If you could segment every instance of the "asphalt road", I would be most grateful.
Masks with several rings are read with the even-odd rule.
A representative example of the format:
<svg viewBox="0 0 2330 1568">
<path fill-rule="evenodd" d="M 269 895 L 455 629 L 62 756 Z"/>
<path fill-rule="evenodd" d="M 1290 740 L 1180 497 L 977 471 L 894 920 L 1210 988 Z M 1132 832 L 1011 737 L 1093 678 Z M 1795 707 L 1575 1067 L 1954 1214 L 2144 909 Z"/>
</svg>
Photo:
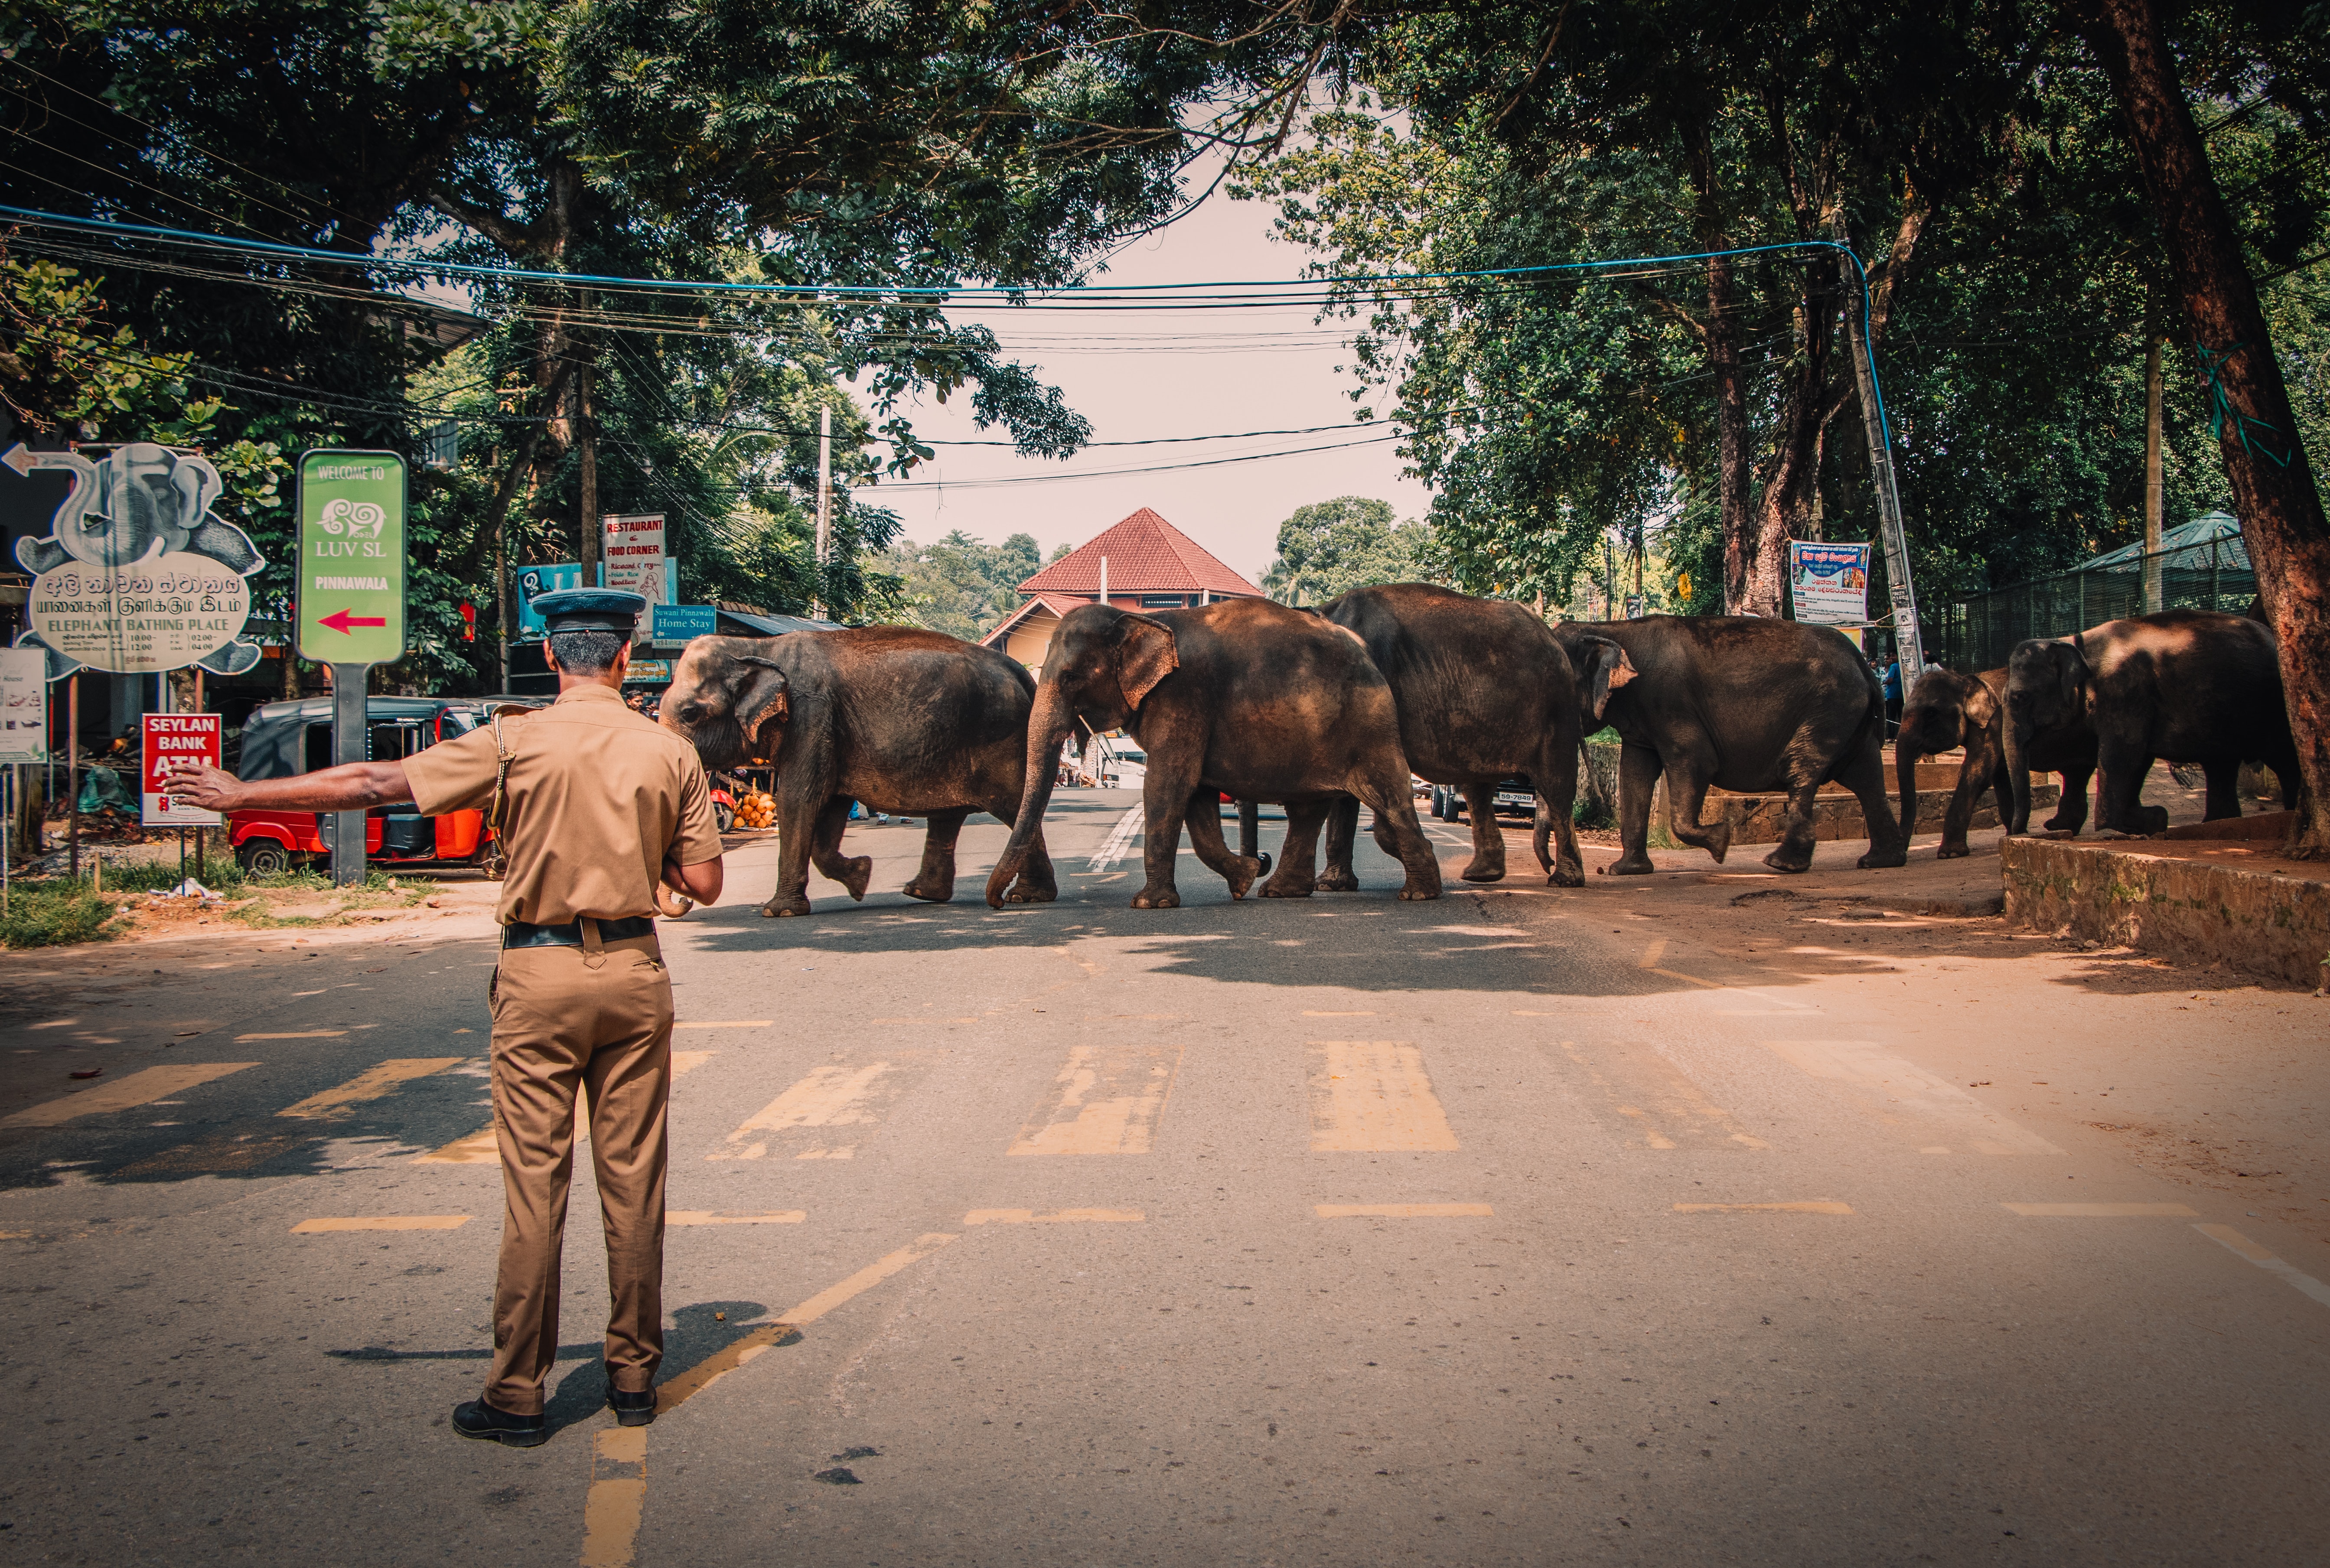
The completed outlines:
<svg viewBox="0 0 2330 1568">
<path fill-rule="evenodd" d="M 2325 1005 L 2226 982 L 2082 986 L 2060 959 L 1992 928 L 1663 904 L 1662 878 L 1546 890 L 1520 855 L 1507 886 L 1403 905 L 1395 868 L 1361 838 L 1362 894 L 1240 903 L 1186 854 L 1179 912 L 1132 912 L 1140 839 L 1099 860 L 1132 796 L 1064 792 L 1049 819 L 1064 893 L 1055 906 L 988 912 L 977 893 L 1003 829 L 969 827 L 956 903 L 905 901 L 920 827 L 853 830 L 878 864 L 865 904 L 813 878 L 811 918 L 762 921 L 772 848 L 731 856 L 733 902 L 665 929 L 678 1003 L 665 1414 L 644 1432 L 612 1426 L 595 1357 L 604 1282 L 588 1173 L 576 1188 L 552 1442 L 530 1452 L 458 1440 L 445 1419 L 481 1383 L 500 1199 L 486 1110 L 488 941 L 408 932 L 305 945 L 242 935 L 0 959 L 0 1345 L 14 1418 L 0 1494 L 0 1563 L 1110 1564 L 2114 1563 L 2290 1563 L 2330 1559 L 2330 1246 L 2288 1182 L 2275 1209 L 2132 1152 L 2117 1116 L 2150 1047 L 2166 1036 L 2227 1063 L 2212 1093 L 2321 1103 Z"/>
</svg>

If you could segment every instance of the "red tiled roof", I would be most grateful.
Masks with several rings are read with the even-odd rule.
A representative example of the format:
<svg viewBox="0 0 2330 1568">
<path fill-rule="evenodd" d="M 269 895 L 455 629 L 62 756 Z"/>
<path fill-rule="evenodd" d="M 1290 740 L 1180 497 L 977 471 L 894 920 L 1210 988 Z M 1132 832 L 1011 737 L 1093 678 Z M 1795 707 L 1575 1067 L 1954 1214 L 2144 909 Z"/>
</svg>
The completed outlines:
<svg viewBox="0 0 2330 1568">
<path fill-rule="evenodd" d="M 1108 557 L 1108 590 L 1111 600 L 1144 593 L 1189 593 L 1207 591 L 1219 597 L 1264 597 L 1262 590 L 1208 553 L 1150 508 L 1144 507 L 1021 583 L 1018 590 L 1025 595 L 1066 594 L 1089 598 L 1100 592 L 1100 560 Z"/>
</svg>

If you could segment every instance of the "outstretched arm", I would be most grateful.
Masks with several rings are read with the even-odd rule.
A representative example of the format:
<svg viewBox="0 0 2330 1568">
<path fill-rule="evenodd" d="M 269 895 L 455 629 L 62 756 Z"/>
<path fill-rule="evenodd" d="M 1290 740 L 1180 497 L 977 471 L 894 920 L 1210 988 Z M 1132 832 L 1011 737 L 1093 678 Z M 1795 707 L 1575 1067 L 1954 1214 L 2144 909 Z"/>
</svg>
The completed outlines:
<svg viewBox="0 0 2330 1568">
<path fill-rule="evenodd" d="M 413 795 L 402 761 L 378 761 L 346 764 L 286 779 L 245 782 L 220 770 L 192 761 L 165 763 L 164 792 L 171 798 L 209 810 L 289 809 L 331 810 L 360 809 L 412 800 Z"/>
</svg>

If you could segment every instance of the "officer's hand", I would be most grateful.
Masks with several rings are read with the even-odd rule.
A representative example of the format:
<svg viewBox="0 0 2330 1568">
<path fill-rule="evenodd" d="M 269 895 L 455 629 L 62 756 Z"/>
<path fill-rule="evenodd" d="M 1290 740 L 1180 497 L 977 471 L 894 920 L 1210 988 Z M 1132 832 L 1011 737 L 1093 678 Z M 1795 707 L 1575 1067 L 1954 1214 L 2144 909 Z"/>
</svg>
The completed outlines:
<svg viewBox="0 0 2330 1568">
<path fill-rule="evenodd" d="M 662 883 L 658 883 L 654 890 L 658 913 L 668 919 L 684 919 L 696 906 L 694 901 L 673 891 Z"/>
<path fill-rule="evenodd" d="M 236 777 L 219 769 L 187 759 L 173 759 L 162 762 L 163 792 L 170 798 L 206 810 L 224 812 L 237 808 L 244 788 Z"/>
</svg>

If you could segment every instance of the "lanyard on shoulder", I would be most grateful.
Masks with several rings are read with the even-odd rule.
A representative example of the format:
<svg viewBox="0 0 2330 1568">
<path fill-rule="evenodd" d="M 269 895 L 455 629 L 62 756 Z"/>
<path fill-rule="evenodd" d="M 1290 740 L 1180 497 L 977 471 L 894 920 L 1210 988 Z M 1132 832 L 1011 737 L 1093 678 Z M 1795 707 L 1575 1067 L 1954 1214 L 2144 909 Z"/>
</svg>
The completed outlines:
<svg viewBox="0 0 2330 1568">
<path fill-rule="evenodd" d="M 502 726 L 505 716 L 533 713 L 531 708 L 514 704 L 497 706 L 489 718 L 497 758 L 494 792 L 486 817 L 487 847 L 480 865 L 488 880 L 502 881 L 507 868 L 506 846 L 508 808 L 507 776 L 516 753 L 508 747 Z"/>
</svg>

